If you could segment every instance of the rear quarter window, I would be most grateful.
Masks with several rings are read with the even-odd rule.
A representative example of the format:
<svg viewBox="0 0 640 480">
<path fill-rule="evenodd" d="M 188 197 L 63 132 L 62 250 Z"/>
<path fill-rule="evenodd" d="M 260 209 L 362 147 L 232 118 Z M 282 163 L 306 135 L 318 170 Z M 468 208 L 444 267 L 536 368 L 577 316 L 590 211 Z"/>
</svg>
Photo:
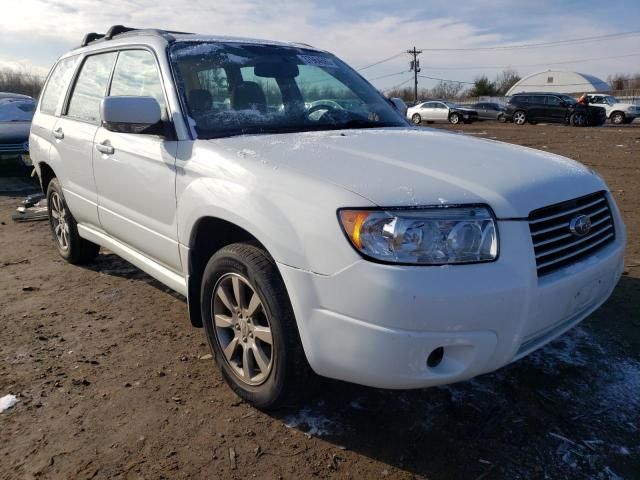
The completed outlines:
<svg viewBox="0 0 640 480">
<path fill-rule="evenodd" d="M 56 113 L 64 98 L 69 84 L 79 60 L 79 56 L 73 56 L 60 60 L 55 66 L 51 74 L 43 92 L 40 105 L 40 112 L 52 115 Z"/>
</svg>

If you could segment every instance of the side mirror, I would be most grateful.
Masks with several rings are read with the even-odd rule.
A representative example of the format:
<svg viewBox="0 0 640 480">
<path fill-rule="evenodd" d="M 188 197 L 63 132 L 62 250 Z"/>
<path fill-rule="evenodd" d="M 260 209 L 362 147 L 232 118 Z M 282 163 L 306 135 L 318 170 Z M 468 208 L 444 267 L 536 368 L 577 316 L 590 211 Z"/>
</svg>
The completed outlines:
<svg viewBox="0 0 640 480">
<path fill-rule="evenodd" d="M 161 110 L 158 102 L 154 97 L 138 96 L 109 96 L 102 99 L 100 107 L 100 111 L 103 127 L 110 131 L 121 133 L 132 133 L 137 134 L 146 133 L 159 134 L 162 130 Z"/>
<path fill-rule="evenodd" d="M 404 101 L 401 99 L 396 97 L 392 97 L 388 99 L 390 102 L 401 115 L 405 116 L 407 112 L 408 108 Z"/>
</svg>

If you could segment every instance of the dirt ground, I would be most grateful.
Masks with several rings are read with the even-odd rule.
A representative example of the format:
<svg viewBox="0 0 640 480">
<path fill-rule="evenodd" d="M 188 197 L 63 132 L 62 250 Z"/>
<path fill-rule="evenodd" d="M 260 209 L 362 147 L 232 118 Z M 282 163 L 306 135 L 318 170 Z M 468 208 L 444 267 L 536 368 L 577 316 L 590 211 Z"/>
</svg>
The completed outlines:
<svg viewBox="0 0 640 480">
<path fill-rule="evenodd" d="M 203 333 L 189 325 L 185 300 L 110 253 L 85 268 L 68 265 L 57 256 L 47 223 L 14 223 L 10 217 L 21 195 L 0 194 L 0 395 L 15 394 L 20 402 L 0 415 L 0 478 L 386 478 L 473 479 L 585 478 L 598 479 L 640 478 L 640 152 L 640 125 L 586 129 L 540 125 L 519 127 L 486 122 L 454 128 L 465 133 L 539 148 L 578 159 L 598 171 L 607 181 L 622 209 L 629 235 L 625 274 L 610 301 L 580 326 L 542 350 L 495 373 L 453 386 L 406 392 L 381 391 L 323 380 L 313 401 L 266 415 L 239 401 L 226 386 L 211 361 Z"/>
</svg>

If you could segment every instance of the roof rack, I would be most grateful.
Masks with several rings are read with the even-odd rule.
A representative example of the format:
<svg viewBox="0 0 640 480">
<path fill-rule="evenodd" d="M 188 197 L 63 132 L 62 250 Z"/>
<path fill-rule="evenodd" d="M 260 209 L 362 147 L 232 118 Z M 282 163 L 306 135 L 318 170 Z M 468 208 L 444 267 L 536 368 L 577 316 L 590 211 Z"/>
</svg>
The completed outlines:
<svg viewBox="0 0 640 480">
<path fill-rule="evenodd" d="M 129 27 L 121 25 L 113 25 L 107 30 L 106 34 L 101 34 L 93 32 L 85 34 L 80 47 L 84 47 L 96 41 L 107 41 L 112 39 L 115 37 L 126 34 L 148 34 L 161 36 L 173 41 L 172 34 L 192 34 L 189 32 L 184 32 L 150 28 L 141 28 Z"/>
</svg>

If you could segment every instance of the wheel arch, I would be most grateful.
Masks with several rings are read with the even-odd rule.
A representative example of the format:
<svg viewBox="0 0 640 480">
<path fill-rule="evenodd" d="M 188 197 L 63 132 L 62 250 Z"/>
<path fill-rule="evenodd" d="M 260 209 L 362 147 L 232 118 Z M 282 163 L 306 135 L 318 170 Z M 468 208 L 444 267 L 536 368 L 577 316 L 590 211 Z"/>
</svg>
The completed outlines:
<svg viewBox="0 0 640 480">
<path fill-rule="evenodd" d="M 202 322 L 200 300 L 200 291 L 203 273 L 209 259 L 218 251 L 224 247 L 233 243 L 250 243 L 260 247 L 272 258 L 273 258 L 266 247 L 255 235 L 244 228 L 228 220 L 213 216 L 204 216 L 195 221 L 189 236 L 187 266 L 188 270 L 187 279 L 187 296 L 190 322 L 196 327 L 202 327 Z"/>
<path fill-rule="evenodd" d="M 52 179 L 58 177 L 53 169 L 48 163 L 44 162 L 38 162 L 38 175 L 41 187 L 44 194 L 46 195 L 48 186 Z"/>
</svg>

